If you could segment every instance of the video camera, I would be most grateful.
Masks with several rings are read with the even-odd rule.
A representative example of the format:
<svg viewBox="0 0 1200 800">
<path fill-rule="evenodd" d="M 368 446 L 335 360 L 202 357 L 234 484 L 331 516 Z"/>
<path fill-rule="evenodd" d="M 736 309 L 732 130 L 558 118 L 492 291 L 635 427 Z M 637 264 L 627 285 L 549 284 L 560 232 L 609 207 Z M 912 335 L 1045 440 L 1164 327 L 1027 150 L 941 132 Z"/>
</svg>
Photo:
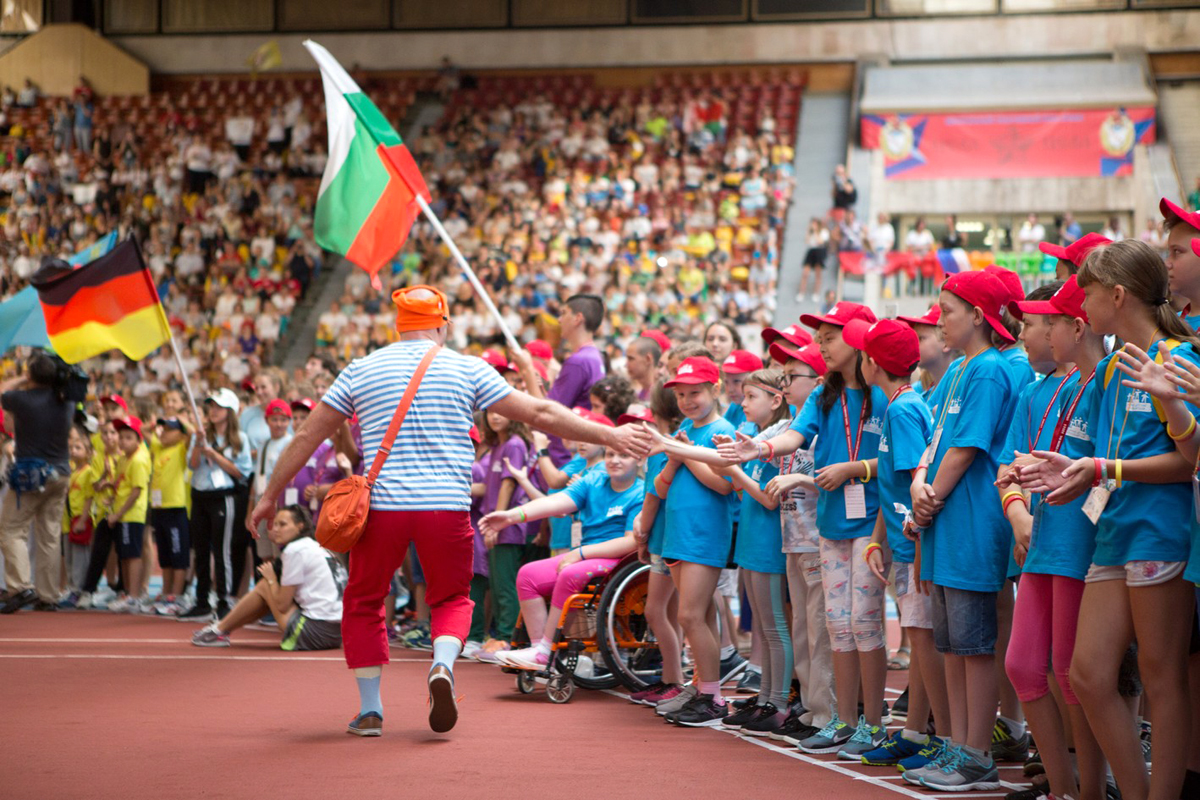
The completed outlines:
<svg viewBox="0 0 1200 800">
<path fill-rule="evenodd" d="M 86 400 L 90 380 L 86 372 L 79 366 L 69 364 L 57 355 L 47 353 L 55 365 L 55 377 L 53 383 L 53 388 L 61 400 L 74 404 L 82 403 Z"/>
</svg>

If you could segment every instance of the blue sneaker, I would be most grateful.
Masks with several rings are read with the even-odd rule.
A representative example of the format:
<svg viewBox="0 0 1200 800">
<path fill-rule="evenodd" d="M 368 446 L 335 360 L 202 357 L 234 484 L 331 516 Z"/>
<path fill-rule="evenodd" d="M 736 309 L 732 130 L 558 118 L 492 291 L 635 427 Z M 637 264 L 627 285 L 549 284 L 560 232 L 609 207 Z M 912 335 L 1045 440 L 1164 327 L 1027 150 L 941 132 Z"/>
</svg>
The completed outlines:
<svg viewBox="0 0 1200 800">
<path fill-rule="evenodd" d="M 837 755 L 839 759 L 851 761 L 860 761 L 863 754 L 878 748 L 887 740 L 887 733 L 881 726 L 868 724 L 864 717 L 860 717 L 856 729 L 846 744 L 839 750 Z"/>
<path fill-rule="evenodd" d="M 815 734 L 803 740 L 797 745 L 802 752 L 812 754 L 835 753 L 848 743 L 856 729 L 841 721 L 835 713 L 828 724 Z"/>
<path fill-rule="evenodd" d="M 936 771 L 953 758 L 955 747 L 951 741 L 943 741 L 936 745 L 931 744 L 918 754 L 903 760 L 897 766 L 902 773 L 902 777 L 904 781 L 913 785 L 921 785 L 921 778 L 932 771 Z"/>
<path fill-rule="evenodd" d="M 963 747 L 955 746 L 953 757 L 939 769 L 935 770 L 927 768 L 921 778 L 921 785 L 928 789 L 951 792 L 978 791 L 993 791 L 999 789 L 1001 785 L 995 762 L 989 752 L 979 756 Z"/>
<path fill-rule="evenodd" d="M 862 754 L 861 760 L 863 764 L 871 766 L 896 766 L 906 759 L 918 755 L 932 743 L 931 737 L 926 737 L 926 742 L 922 743 L 913 742 L 902 735 L 902 731 L 897 731 L 879 747 L 875 749 Z"/>
</svg>

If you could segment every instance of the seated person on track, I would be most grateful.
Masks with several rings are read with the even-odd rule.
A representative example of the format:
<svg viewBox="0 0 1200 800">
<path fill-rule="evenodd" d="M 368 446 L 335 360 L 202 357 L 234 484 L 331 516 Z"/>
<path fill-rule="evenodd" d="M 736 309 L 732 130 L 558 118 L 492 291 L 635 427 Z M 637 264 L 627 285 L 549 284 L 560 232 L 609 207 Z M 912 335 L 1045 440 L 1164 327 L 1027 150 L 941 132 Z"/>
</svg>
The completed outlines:
<svg viewBox="0 0 1200 800">
<path fill-rule="evenodd" d="M 632 520 L 640 512 L 645 493 L 643 481 L 638 477 L 640 461 L 610 449 L 605 456 L 605 470 L 594 470 L 559 493 L 535 500 L 513 509 L 493 512 L 480 519 L 480 529 L 485 537 L 494 537 L 505 527 L 547 517 L 577 514 L 582 524 L 582 544 L 560 555 L 526 564 L 517 573 L 517 588 L 522 616 L 533 647 L 500 653 L 502 663 L 520 668 L 541 669 L 548 666 L 553 642 L 563 607 L 570 596 L 582 590 L 591 580 L 612 570 L 622 557 L 637 550 L 632 534 Z M 548 616 L 545 601 L 548 597 L 551 603 Z"/>
<path fill-rule="evenodd" d="M 192 643 L 197 646 L 216 647 L 229 646 L 232 632 L 271 613 L 283 636 L 280 647 L 287 651 L 336 649 L 341 647 L 342 597 L 347 578 L 346 570 L 333 554 L 321 547 L 313 537 L 314 524 L 307 508 L 290 504 L 276 513 L 267 535 L 272 543 L 281 549 L 281 574 L 276 578 L 274 561 L 266 561 L 258 569 L 261 578 L 224 618 L 194 633 Z"/>
</svg>

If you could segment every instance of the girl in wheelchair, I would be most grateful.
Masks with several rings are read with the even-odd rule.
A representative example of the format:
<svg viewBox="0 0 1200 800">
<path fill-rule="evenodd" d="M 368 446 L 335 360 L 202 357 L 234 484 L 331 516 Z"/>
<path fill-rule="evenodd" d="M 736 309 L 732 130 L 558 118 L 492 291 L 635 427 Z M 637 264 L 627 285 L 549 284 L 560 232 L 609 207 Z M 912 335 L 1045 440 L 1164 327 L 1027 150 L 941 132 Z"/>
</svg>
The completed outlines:
<svg viewBox="0 0 1200 800">
<path fill-rule="evenodd" d="M 526 564 L 518 571 L 516 583 L 521 612 L 532 641 L 541 631 L 541 638 L 532 647 L 497 654 L 503 664 L 520 668 L 541 670 L 548 665 L 553 641 L 562 610 L 568 598 L 583 589 L 590 581 L 611 571 L 624 556 L 636 550 L 631 528 L 634 517 L 641 511 L 645 493 L 643 481 L 638 477 L 640 460 L 611 451 L 605 454 L 605 469 L 591 471 L 559 493 L 534 500 L 516 508 L 489 513 L 480 520 L 480 532 L 495 535 L 504 528 L 550 517 L 576 514 L 582 525 L 582 545 L 560 555 Z M 547 614 L 546 599 L 550 599 L 550 608 Z"/>
</svg>

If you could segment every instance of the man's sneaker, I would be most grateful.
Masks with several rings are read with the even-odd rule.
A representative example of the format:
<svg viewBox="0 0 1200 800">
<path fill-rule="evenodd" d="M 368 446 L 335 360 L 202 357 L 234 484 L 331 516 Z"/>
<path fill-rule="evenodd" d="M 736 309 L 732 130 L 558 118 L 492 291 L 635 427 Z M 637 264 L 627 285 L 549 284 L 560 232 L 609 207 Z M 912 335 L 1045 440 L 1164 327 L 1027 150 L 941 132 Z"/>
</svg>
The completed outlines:
<svg viewBox="0 0 1200 800">
<path fill-rule="evenodd" d="M 731 711 L 722 721 L 722 726 L 729 728 L 740 728 L 752 720 L 758 717 L 762 707 L 755 704 L 743 706 L 742 708 Z"/>
<path fill-rule="evenodd" d="M 736 677 L 748 666 L 748 662 L 739 654 L 735 651 L 732 655 L 720 661 L 720 683 L 724 684 Z"/>
<path fill-rule="evenodd" d="M 798 747 L 801 751 L 812 754 L 830 753 L 839 751 L 851 738 L 855 729 L 848 724 L 841 721 L 835 713 L 829 723 L 817 733 L 798 743 Z"/>
<path fill-rule="evenodd" d="M 927 769 L 921 779 L 921 786 L 938 791 L 990 791 L 999 789 L 1001 785 L 997 767 L 990 755 L 985 756 L 986 762 L 967 751 L 964 747 L 954 746 L 953 755 L 943 766 L 936 770 Z"/>
<path fill-rule="evenodd" d="M 382 718 L 380 714 L 372 711 L 360 715 L 350 722 L 347 726 L 347 732 L 362 737 L 379 737 L 382 733 Z"/>
<path fill-rule="evenodd" d="M 689 684 L 682 688 L 680 692 L 673 697 L 664 700 L 658 703 L 655 709 L 655 713 L 660 716 L 665 716 L 678 712 L 698 694 L 698 688 L 693 684 Z"/>
<path fill-rule="evenodd" d="M 177 616 L 177 620 L 190 622 L 201 621 L 211 621 L 213 616 L 212 609 L 206 606 L 194 606 L 185 610 L 181 610 Z"/>
<path fill-rule="evenodd" d="M 549 654 L 540 651 L 535 647 L 530 647 L 517 650 L 497 651 L 496 656 L 501 664 L 516 667 L 520 669 L 543 670 L 549 666 Z"/>
<path fill-rule="evenodd" d="M 229 635 L 217 629 L 215 622 L 197 631 L 193 634 L 192 641 L 193 645 L 205 647 L 227 647 L 231 644 Z"/>
<path fill-rule="evenodd" d="M 755 736 L 766 736 L 780 725 L 780 709 L 769 703 L 759 707 L 759 714 L 741 727 L 742 733 Z"/>
<path fill-rule="evenodd" d="M 992 759 L 998 762 L 1012 762 L 1023 763 L 1029 755 L 1030 736 L 1027 730 L 1019 737 L 1014 737 L 1008 725 L 998 718 L 994 726 L 990 750 Z"/>
<path fill-rule="evenodd" d="M 902 731 L 897 731 L 879 747 L 875 749 L 862 754 L 861 763 L 870 766 L 895 766 L 907 758 L 918 755 L 928 747 L 932 740 L 928 737 L 926 742 L 922 743 L 913 742 L 902 735 Z"/>
<path fill-rule="evenodd" d="M 675 724 L 686 727 L 710 727 L 718 725 L 727 717 L 729 710 L 725 703 L 717 704 L 712 694 L 698 694 L 689 704 L 669 718 Z"/>
<path fill-rule="evenodd" d="M 761 689 L 762 676 L 760 671 L 746 669 L 743 673 L 736 687 L 735 691 L 740 694 L 758 694 Z"/>
<path fill-rule="evenodd" d="M 768 732 L 767 736 L 772 739 L 786 742 L 794 746 L 804 739 L 816 734 L 819 730 L 814 726 L 806 724 L 801 721 L 802 712 L 794 708 L 780 726 Z"/>
<path fill-rule="evenodd" d="M 679 695 L 683 691 L 683 686 L 672 684 L 665 684 L 662 688 L 645 696 L 642 702 L 645 706 L 656 707 L 660 703 L 671 699 Z"/>
<path fill-rule="evenodd" d="M 928 772 L 937 770 L 953 756 L 953 748 L 952 744 L 943 740 L 932 742 L 915 756 L 908 757 L 897 764 L 897 768 L 902 774 L 903 780 L 913 785 L 921 785 L 921 778 Z"/>
<path fill-rule="evenodd" d="M 907 716 L 909 697 L 909 690 L 907 686 L 902 693 L 891 705 L 890 714 L 892 721 L 907 721 Z"/>
<path fill-rule="evenodd" d="M 446 733 L 454 727 L 458 718 L 457 703 L 454 693 L 453 673 L 443 663 L 436 663 L 431 670 L 427 680 L 429 696 L 429 723 L 432 730 L 438 733 Z"/>
<path fill-rule="evenodd" d="M 869 724 L 864 717 L 860 717 L 856 728 L 849 740 L 838 752 L 838 759 L 860 762 L 863 754 L 881 746 L 888 738 L 886 731 L 882 726 Z"/>
</svg>

